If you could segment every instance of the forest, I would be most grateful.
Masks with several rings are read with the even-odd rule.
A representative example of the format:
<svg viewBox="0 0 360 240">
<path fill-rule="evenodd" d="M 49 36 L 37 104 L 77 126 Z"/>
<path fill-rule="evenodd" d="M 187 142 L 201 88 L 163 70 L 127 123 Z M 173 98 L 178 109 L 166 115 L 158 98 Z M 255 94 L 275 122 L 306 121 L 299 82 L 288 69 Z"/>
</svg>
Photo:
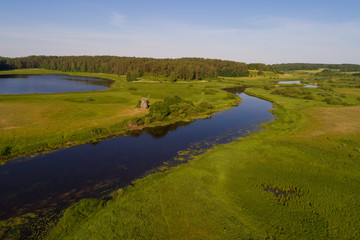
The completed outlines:
<svg viewBox="0 0 360 240">
<path fill-rule="evenodd" d="M 80 72 L 105 73 L 123 75 L 127 75 L 129 82 L 145 74 L 150 74 L 154 76 L 163 76 L 171 78 L 174 80 L 178 79 L 191 80 L 200 80 L 206 78 L 215 78 L 218 76 L 235 77 L 248 76 L 249 72 L 246 64 L 239 62 L 212 59 L 196 58 L 165 59 L 125 57 L 105 56 L 28 56 L 30 57 L 12 58 L 6 58 L 0 57 L 0 70 L 6 70 L 26 68 L 42 68 L 50 70 L 56 70 L 68 72 Z"/>
<path fill-rule="evenodd" d="M 260 63 L 253 63 L 247 64 L 242 62 L 228 61 L 216 59 L 192 58 L 165 59 L 127 57 L 105 56 L 29 56 L 25 57 L 14 58 L 0 57 L 0 70 L 9 70 L 25 68 L 41 68 L 51 70 L 57 70 L 67 72 L 79 72 L 104 73 L 122 75 L 126 75 L 128 81 L 134 81 L 146 74 L 154 76 L 163 76 L 169 78 L 172 82 L 178 79 L 189 80 L 200 80 L 206 78 L 215 78 L 219 76 L 228 77 L 244 77 L 249 76 L 249 70 L 257 70 L 259 76 L 265 71 L 270 71 L 281 75 L 284 71 L 305 70 L 316 70 L 320 68 L 324 68 L 344 72 L 353 72 L 360 71 L 360 65 L 354 64 L 324 64 L 302 63 L 297 63 L 275 64 L 271 65 Z"/>
<path fill-rule="evenodd" d="M 360 71 L 360 65 L 356 64 L 324 64 L 304 63 L 284 63 L 282 64 L 276 64 L 272 65 L 272 67 L 281 71 L 285 71 L 304 70 L 317 70 L 320 68 L 332 69 L 336 69 L 340 71 L 341 72 L 355 72 Z"/>
</svg>

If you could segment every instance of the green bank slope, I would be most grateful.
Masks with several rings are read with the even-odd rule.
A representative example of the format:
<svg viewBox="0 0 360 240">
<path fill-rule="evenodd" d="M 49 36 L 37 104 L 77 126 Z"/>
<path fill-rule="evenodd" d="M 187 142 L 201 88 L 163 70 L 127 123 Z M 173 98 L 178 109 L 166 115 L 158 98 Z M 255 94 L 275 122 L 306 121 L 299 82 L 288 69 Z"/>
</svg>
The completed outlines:
<svg viewBox="0 0 360 240">
<path fill-rule="evenodd" d="M 359 239 L 360 205 L 358 199 L 360 195 L 360 121 L 359 90 L 341 90 L 350 93 L 339 104 L 331 105 L 325 102 L 326 94 L 341 95 L 341 91 L 321 89 L 309 89 L 310 93 L 294 89 L 284 90 L 271 94 L 276 86 L 269 79 L 269 84 L 264 88 L 247 88 L 246 93 L 268 99 L 274 103 L 276 120 L 266 125 L 265 129 L 237 142 L 218 146 L 188 163 L 180 165 L 166 172 L 156 173 L 136 181 L 133 186 L 118 190 L 114 199 L 107 202 L 94 199 L 83 200 L 68 209 L 53 230 L 49 232 L 47 239 Z M 245 79 L 244 84 L 252 82 Z M 292 97 L 284 96 L 291 93 Z"/>
</svg>

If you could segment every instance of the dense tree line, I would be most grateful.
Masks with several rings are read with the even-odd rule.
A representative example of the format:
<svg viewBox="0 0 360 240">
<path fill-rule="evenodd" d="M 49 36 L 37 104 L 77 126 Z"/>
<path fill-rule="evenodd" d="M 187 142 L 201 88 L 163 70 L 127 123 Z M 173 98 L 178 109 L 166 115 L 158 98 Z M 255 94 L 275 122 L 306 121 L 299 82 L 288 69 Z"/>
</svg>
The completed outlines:
<svg viewBox="0 0 360 240">
<path fill-rule="evenodd" d="M 279 64 L 271 65 L 282 71 L 304 70 L 318 70 L 319 68 L 334 69 L 338 69 L 342 72 L 356 72 L 360 71 L 360 65 L 354 64 L 322 64 L 302 63 L 289 63 L 285 64 Z"/>
<path fill-rule="evenodd" d="M 103 56 L 28 56 L 30 57 L 12 58 L 0 58 L 0 70 L 27 68 L 41 68 L 53 70 L 58 70 L 68 72 L 82 72 L 109 73 L 121 75 L 127 75 L 129 79 L 133 79 L 144 74 L 151 74 L 155 76 L 162 76 L 169 77 L 174 79 L 197 80 L 205 78 L 214 78 L 220 76 L 233 77 L 248 76 L 249 72 L 245 63 L 212 59 L 194 58 L 166 59 L 143 58 L 127 57 Z"/>
<path fill-rule="evenodd" d="M 248 69 L 251 70 L 258 70 L 259 72 L 260 73 L 264 71 L 271 71 L 275 73 L 281 73 L 282 71 L 275 65 L 268 65 L 261 63 L 250 63 L 252 64 L 247 64 Z"/>
</svg>

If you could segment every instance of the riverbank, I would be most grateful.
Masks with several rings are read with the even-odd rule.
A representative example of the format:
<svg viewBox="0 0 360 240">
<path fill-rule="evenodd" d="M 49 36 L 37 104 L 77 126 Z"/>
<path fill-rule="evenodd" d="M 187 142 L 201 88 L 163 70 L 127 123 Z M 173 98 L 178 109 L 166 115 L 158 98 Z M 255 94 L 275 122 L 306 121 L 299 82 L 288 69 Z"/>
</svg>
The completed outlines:
<svg viewBox="0 0 360 240">
<path fill-rule="evenodd" d="M 357 205 L 357 197 L 360 193 L 360 170 L 358 161 L 360 154 L 358 147 L 360 140 L 360 124 L 357 116 L 360 112 L 359 106 L 332 106 L 320 100 L 311 100 L 292 98 L 271 94 L 271 90 L 260 88 L 246 89 L 247 93 L 272 101 L 276 108 L 273 112 L 276 116 L 276 121 L 266 124 L 264 130 L 236 142 L 219 146 L 196 158 L 188 164 L 180 165 L 166 172 L 153 174 L 137 181 L 131 186 L 117 191 L 117 197 L 107 203 L 94 199 L 86 199 L 69 208 L 55 228 L 48 234 L 48 239 L 145 239 L 149 238 L 162 239 L 264 239 L 268 238 L 285 239 L 355 239 L 360 237 L 357 223 L 360 219 L 360 209 Z M 322 90 L 310 90 L 316 92 Z"/>
<path fill-rule="evenodd" d="M 211 116 L 214 112 L 223 110 L 239 103 L 240 99 L 233 95 L 219 89 L 232 85 L 228 83 L 196 82 L 186 83 L 159 83 L 139 82 L 127 83 L 125 77 L 112 74 L 72 73 L 39 69 L 23 69 L 25 70 L 2 71 L 0 74 L 67 74 L 79 76 L 98 77 L 114 80 L 112 88 L 108 90 L 84 92 L 48 94 L 0 95 L 0 111 L 2 118 L 0 125 L 1 140 L 0 138 L 1 163 L 5 164 L 9 160 L 17 157 L 72 146 L 125 134 L 135 125 L 129 125 L 132 120 L 143 116 L 149 112 L 146 110 L 142 110 L 136 107 L 141 97 L 148 97 L 150 104 L 168 97 L 181 96 L 197 105 L 203 102 L 211 102 L 213 109 L 205 110 L 198 114 L 184 118 L 173 119 L 137 126 L 136 128 L 150 127 L 166 125 L 179 121 L 190 121 Z"/>
</svg>

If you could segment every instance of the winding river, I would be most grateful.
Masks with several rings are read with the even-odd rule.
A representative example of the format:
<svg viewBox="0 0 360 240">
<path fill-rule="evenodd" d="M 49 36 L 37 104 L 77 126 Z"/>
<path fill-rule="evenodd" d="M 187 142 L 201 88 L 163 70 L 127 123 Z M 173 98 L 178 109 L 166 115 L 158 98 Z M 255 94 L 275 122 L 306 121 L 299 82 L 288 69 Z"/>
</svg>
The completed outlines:
<svg viewBox="0 0 360 240">
<path fill-rule="evenodd" d="M 147 129 L 132 136 L 125 136 L 104 140 L 95 144 L 87 144 L 59 150 L 46 154 L 14 160 L 0 167 L 0 219 L 5 219 L 31 212 L 43 212 L 66 207 L 82 198 L 93 197 L 102 197 L 113 190 L 130 184 L 134 180 L 146 174 L 167 162 L 180 162 L 176 159 L 187 158 L 178 152 L 185 149 L 195 154 L 216 144 L 226 143 L 260 129 L 260 124 L 271 121 L 274 117 L 269 111 L 273 108 L 270 102 L 249 96 L 243 93 L 237 93 L 242 99 L 242 103 L 231 109 L 219 112 L 208 119 L 200 119 L 190 123 L 181 123 L 165 127 Z"/>
</svg>

